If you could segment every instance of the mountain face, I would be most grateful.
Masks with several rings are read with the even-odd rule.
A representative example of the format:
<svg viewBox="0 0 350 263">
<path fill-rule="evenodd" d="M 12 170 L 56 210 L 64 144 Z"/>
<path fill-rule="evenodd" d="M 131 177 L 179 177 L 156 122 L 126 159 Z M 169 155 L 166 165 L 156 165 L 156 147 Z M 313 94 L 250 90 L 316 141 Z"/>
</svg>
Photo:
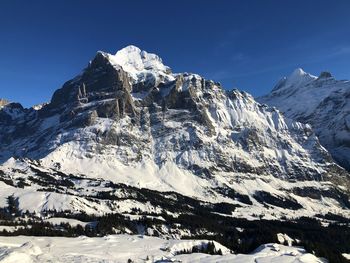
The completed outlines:
<svg viewBox="0 0 350 263">
<path fill-rule="evenodd" d="M 236 208 L 229 214 L 236 217 L 253 218 L 260 216 L 271 218 L 311 216 L 326 214 L 330 212 L 348 217 L 350 205 L 347 191 L 350 185 L 349 174 L 334 162 L 326 149 L 321 146 L 318 139 L 309 125 L 287 119 L 276 109 L 260 104 L 249 94 L 236 90 L 226 91 L 217 83 L 192 73 L 173 73 L 157 55 L 151 54 L 129 45 L 113 55 L 99 51 L 80 75 L 69 81 L 54 93 L 50 102 L 34 108 L 25 109 L 19 104 L 11 103 L 2 107 L 0 113 L 0 153 L 1 165 L 2 199 L 14 196 L 20 210 L 32 212 L 59 211 L 84 211 L 90 214 L 107 213 L 129 213 L 135 208 L 157 214 L 161 211 L 171 211 L 163 200 L 182 200 L 186 197 L 201 202 L 230 204 Z M 326 76 L 322 81 L 297 71 L 292 83 L 334 83 L 333 79 Z M 153 203 L 148 205 L 146 196 L 152 196 Z M 277 88 L 282 95 L 285 88 Z M 278 85 L 284 87 L 288 80 Z"/>
<path fill-rule="evenodd" d="M 341 165 L 349 171 L 350 169 L 350 82 L 347 80 L 337 80 L 328 72 L 322 72 L 319 77 L 313 76 L 298 68 L 288 77 L 280 80 L 270 94 L 258 99 L 261 102 L 276 107 L 284 113 L 288 117 L 304 123 L 309 123 L 312 127 L 319 139 L 321 144 L 329 151 L 334 159 Z"/>
</svg>

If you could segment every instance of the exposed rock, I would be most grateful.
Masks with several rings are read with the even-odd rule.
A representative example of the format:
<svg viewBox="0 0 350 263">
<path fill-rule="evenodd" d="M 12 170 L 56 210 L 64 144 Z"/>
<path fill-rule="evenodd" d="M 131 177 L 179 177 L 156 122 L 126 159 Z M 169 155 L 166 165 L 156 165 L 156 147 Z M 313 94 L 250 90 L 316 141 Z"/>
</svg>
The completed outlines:
<svg viewBox="0 0 350 263">
<path fill-rule="evenodd" d="M 286 80 L 278 84 L 280 88 L 277 90 L 273 89 L 270 94 L 258 99 L 258 100 L 271 106 L 275 106 L 280 110 L 288 117 L 304 123 L 309 123 L 313 128 L 321 143 L 331 154 L 334 159 L 342 166 L 350 171 L 350 132 L 349 128 L 350 118 L 349 112 L 350 102 L 350 82 L 346 80 L 337 80 L 328 72 L 322 72 L 318 78 L 309 74 L 310 77 L 305 81 L 300 78 L 283 78 Z"/>
<path fill-rule="evenodd" d="M 323 71 L 325 72 L 321 72 L 318 78 L 318 79 L 331 78 L 333 77 L 331 73 L 329 72 Z"/>
</svg>

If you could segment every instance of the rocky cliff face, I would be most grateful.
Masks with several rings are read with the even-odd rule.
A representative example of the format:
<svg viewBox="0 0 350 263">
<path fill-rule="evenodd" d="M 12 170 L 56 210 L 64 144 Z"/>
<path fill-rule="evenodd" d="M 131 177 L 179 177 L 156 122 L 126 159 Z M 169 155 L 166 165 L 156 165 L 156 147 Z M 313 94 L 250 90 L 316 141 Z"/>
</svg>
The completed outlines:
<svg viewBox="0 0 350 263">
<path fill-rule="evenodd" d="M 349 170 L 350 166 L 350 81 L 344 80 L 337 80 L 328 72 L 322 72 L 319 77 L 312 76 L 299 69 L 287 78 L 283 78 L 269 94 L 257 100 L 276 107 L 282 111 L 288 118 L 292 118 L 298 121 L 311 124 L 322 145 L 329 151 L 334 159 L 341 165 Z"/>
<path fill-rule="evenodd" d="M 53 175 L 62 174 L 72 174 L 161 191 L 173 191 L 202 200 L 213 202 L 227 202 L 239 204 L 240 208 L 236 210 L 237 216 L 243 216 L 262 213 L 271 214 L 270 207 L 275 207 L 274 216 L 286 215 L 293 209 L 294 216 L 319 213 L 328 213 L 330 205 L 340 213 L 348 214 L 349 204 L 345 189 L 349 189 L 349 174 L 335 163 L 327 151 L 322 147 L 310 126 L 284 118 L 279 111 L 256 102 L 250 94 L 236 90 L 226 91 L 217 83 L 189 73 L 172 73 L 159 57 L 130 45 L 113 56 L 100 51 L 83 72 L 54 93 L 50 103 L 38 108 L 24 109 L 19 105 L 9 104 L 1 109 L 0 126 L 0 148 L 3 171 L 16 183 L 16 178 L 27 176 L 30 184 L 38 182 L 31 179 L 38 175 L 37 170 Z M 76 192 L 70 191 L 74 195 L 79 195 L 77 186 Z M 70 202 L 70 209 L 74 209 L 74 202 Z"/>
</svg>

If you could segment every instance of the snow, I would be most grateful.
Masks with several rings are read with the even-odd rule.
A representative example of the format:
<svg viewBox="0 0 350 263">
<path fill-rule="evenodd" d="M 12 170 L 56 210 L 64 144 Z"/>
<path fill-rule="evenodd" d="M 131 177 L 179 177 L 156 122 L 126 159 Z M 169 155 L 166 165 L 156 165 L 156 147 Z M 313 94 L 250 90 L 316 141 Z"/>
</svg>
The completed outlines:
<svg viewBox="0 0 350 263">
<path fill-rule="evenodd" d="M 110 180 L 116 183 L 122 182 L 137 187 L 142 187 L 158 191 L 175 191 L 204 201 L 236 203 L 242 205 L 233 212 L 232 217 L 252 220 L 257 219 L 259 215 L 264 215 L 264 219 L 278 219 L 282 217 L 292 219 L 304 216 L 312 217 L 317 214 L 325 214 L 329 212 L 342 215 L 350 218 L 350 210 L 343 209 L 334 199 L 323 197 L 320 201 L 287 193 L 295 187 L 310 187 L 327 190 L 331 186 L 330 182 L 302 181 L 288 182 L 269 175 L 239 174 L 225 173 L 218 173 L 215 180 L 208 180 L 198 177 L 186 170 L 181 169 L 174 163 L 166 164 L 161 170 L 150 163 L 145 163 L 140 166 L 130 167 L 125 166 L 121 171 L 123 164 L 109 161 L 105 163 L 92 159 L 75 159 L 75 168 L 80 167 L 76 174 L 80 173 L 84 167 L 88 166 L 96 172 L 89 173 L 87 179 L 75 180 L 76 190 L 69 190 L 70 194 L 36 191 L 39 187 L 35 185 L 22 189 L 13 187 L 1 182 L 0 203 L 1 208 L 7 206 L 7 197 L 11 195 L 18 199 L 19 209 L 25 211 L 35 212 L 39 215 L 46 210 L 69 211 L 76 212 L 83 211 L 89 214 L 100 215 L 106 213 L 114 213 L 129 214 L 134 207 L 146 213 L 162 214 L 162 208 L 150 204 L 128 199 L 110 203 L 108 200 L 98 202 L 85 198 L 81 194 L 95 194 L 100 191 L 110 190 L 102 185 L 98 186 L 87 183 L 89 176 L 93 180 Z M 275 196 L 285 198 L 292 197 L 304 208 L 294 211 L 287 208 L 275 207 L 271 209 L 256 201 L 253 196 L 257 190 L 268 192 Z M 226 185 L 233 189 L 237 192 L 249 196 L 253 204 L 247 205 L 223 196 L 210 190 L 218 185 Z M 25 178 L 32 175 L 26 166 L 18 164 L 24 172 L 24 174 L 18 170 L 14 173 L 9 170 L 6 171 L 14 178 Z M 69 166 L 62 162 L 62 168 L 72 172 L 73 162 Z M 122 198 L 123 194 L 116 191 L 115 195 Z M 105 178 L 99 179 L 102 173 Z"/>
<path fill-rule="evenodd" d="M 0 221 L 0 231 L 4 231 L 4 230 L 8 232 L 13 232 L 24 227 L 20 226 L 2 226 Z"/>
<path fill-rule="evenodd" d="M 122 67 L 124 71 L 128 72 L 132 78 L 135 83 L 144 81 L 149 80 L 155 80 L 155 82 L 165 81 L 165 82 L 174 80 L 175 79 L 170 72 L 171 72 L 170 68 L 164 65 L 161 58 L 154 54 L 143 51 L 137 47 L 132 45 L 130 45 L 120 50 L 114 55 L 104 53 L 108 58 L 113 65 Z"/>
<path fill-rule="evenodd" d="M 44 107 L 45 106 L 49 104 L 50 103 L 47 102 L 39 104 L 33 106 L 32 108 L 37 111 L 38 111 Z"/>
<path fill-rule="evenodd" d="M 1 248 L 0 251 L 0 262 L 5 263 L 15 263 L 19 262 L 24 263 L 30 263 L 35 262 L 32 260 L 41 254 L 42 254 L 42 252 L 40 248 L 32 243 L 33 242 L 27 242 L 20 245 L 9 250 Z"/>
<path fill-rule="evenodd" d="M 278 233 L 277 236 L 278 241 L 280 244 L 284 244 L 286 242 L 288 246 L 292 246 L 293 242 L 295 242 L 295 240 L 291 238 L 286 234 L 280 233 Z"/>
<path fill-rule="evenodd" d="M 317 78 L 317 77 L 307 73 L 302 69 L 300 68 L 298 68 L 294 70 L 288 78 L 287 76 L 287 81 L 289 85 L 294 85 L 303 83 L 308 82 L 312 80 L 318 79 Z"/>
<path fill-rule="evenodd" d="M 291 263 L 310 263 L 327 262 L 305 252 L 304 248 L 296 247 L 287 247 L 279 244 L 276 252 L 276 244 L 268 244 L 260 246 L 257 250 L 250 254 L 245 255 L 241 254 L 231 254 L 228 249 L 218 243 L 214 242 L 216 248 L 222 250 L 224 255 L 211 255 L 199 253 L 187 254 L 178 254 L 182 249 L 191 250 L 193 246 L 205 246 L 209 242 L 206 240 L 166 240 L 154 237 L 125 235 L 112 235 L 107 237 L 91 238 L 82 236 L 77 238 L 51 237 L 31 237 L 27 236 L 9 237 L 0 237 L 0 263 L 7 263 L 22 262 L 27 263 L 50 262 L 127 262 L 129 258 L 135 262 L 200 262 L 207 263 L 220 262 L 247 263 L 252 262 L 262 263 L 266 262 Z"/>
<path fill-rule="evenodd" d="M 59 122 L 60 115 L 57 114 L 53 116 L 45 119 L 43 121 L 40 128 L 42 129 L 40 130 L 45 130 L 51 127 L 57 126 Z"/>
<path fill-rule="evenodd" d="M 305 123 L 311 124 L 322 145 L 331 153 L 334 159 L 347 168 L 350 168 L 350 162 L 348 157 L 350 153 L 349 143 L 350 139 L 348 120 L 349 116 L 350 104 L 349 94 L 350 90 L 350 82 L 345 80 L 337 80 L 332 77 L 315 77 L 301 70 L 296 70 L 287 78 L 282 79 L 268 95 L 258 98 L 259 101 L 276 107 L 284 113 L 286 117 Z"/>
<path fill-rule="evenodd" d="M 114 62 L 122 66 L 124 70 L 130 73 L 136 73 L 143 70 L 147 69 L 151 69 L 165 72 L 168 68 L 163 64 L 161 58 L 154 54 L 148 53 L 145 51 L 141 51 L 137 46 L 130 45 L 118 51 L 113 58 Z"/>
<path fill-rule="evenodd" d="M 53 218 L 46 219 L 43 221 L 56 225 L 61 225 L 59 224 L 65 223 L 71 225 L 73 227 L 77 227 L 75 226 L 81 225 L 82 227 L 86 227 L 84 226 L 92 224 L 92 222 L 89 223 L 74 219 L 62 218 L 57 217 L 53 217 Z"/>
<path fill-rule="evenodd" d="M 283 77 L 276 85 L 272 91 L 272 92 L 277 93 L 283 93 L 294 87 L 297 87 L 302 85 L 306 85 L 311 82 L 317 79 L 317 77 L 305 72 L 302 68 L 297 68 L 287 77 Z"/>
</svg>

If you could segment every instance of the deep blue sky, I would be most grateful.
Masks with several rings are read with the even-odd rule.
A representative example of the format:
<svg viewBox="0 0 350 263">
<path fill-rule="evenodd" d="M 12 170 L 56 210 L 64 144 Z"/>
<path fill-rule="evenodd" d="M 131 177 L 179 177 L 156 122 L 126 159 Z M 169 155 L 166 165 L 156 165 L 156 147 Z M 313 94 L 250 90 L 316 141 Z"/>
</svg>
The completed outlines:
<svg viewBox="0 0 350 263">
<path fill-rule="evenodd" d="M 127 45 L 133 44 L 149 52 L 157 53 L 174 72 L 194 72 L 221 82 L 227 90 L 236 87 L 257 96 L 267 93 L 281 77 L 289 74 L 295 68 L 300 67 L 315 75 L 324 70 L 329 70 L 339 79 L 350 79 L 350 1 L 296 0 L 255 0 L 235 1 L 231 0 L 203 1 L 198 0 L 154 1 L 150 0 L 128 1 L 80 0 L 34 1 L 3 0 L 0 4 L 0 96 L 14 101 L 18 101 L 27 106 L 50 100 L 52 93 L 66 81 L 79 73 L 99 49 L 113 53 Z"/>
</svg>

